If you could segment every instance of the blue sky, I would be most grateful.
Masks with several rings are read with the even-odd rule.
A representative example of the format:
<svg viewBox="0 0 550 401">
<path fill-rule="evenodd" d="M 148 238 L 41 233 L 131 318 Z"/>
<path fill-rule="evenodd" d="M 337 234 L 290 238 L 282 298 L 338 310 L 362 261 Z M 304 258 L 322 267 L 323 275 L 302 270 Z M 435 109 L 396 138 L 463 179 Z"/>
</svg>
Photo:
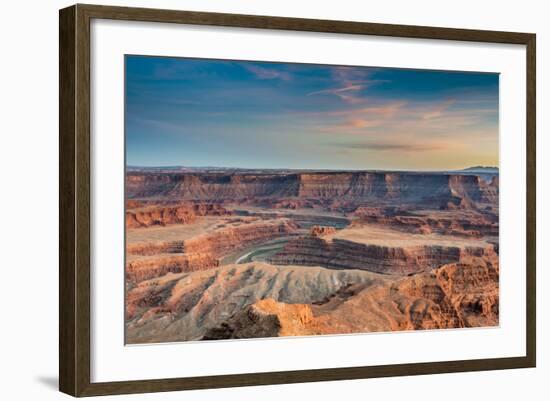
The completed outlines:
<svg viewBox="0 0 550 401">
<path fill-rule="evenodd" d="M 476 165 L 498 165 L 498 74 L 337 66 L 305 64 L 236 61 L 138 56 L 126 56 L 126 148 L 128 165 L 151 166 L 209 166 L 255 168 L 356 169 L 421 170 L 455 169 Z"/>
</svg>

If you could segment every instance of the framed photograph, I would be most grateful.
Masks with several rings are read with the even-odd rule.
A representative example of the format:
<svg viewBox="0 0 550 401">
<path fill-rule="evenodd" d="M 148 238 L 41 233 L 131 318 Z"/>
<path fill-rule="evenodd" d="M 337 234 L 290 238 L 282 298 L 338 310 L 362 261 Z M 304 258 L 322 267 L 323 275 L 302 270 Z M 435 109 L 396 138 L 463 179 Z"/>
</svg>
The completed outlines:
<svg viewBox="0 0 550 401">
<path fill-rule="evenodd" d="M 534 367 L 536 359 L 535 270 L 535 34 L 85 5 L 75 5 L 60 12 L 60 390 L 74 396 L 132 393 Z"/>
</svg>

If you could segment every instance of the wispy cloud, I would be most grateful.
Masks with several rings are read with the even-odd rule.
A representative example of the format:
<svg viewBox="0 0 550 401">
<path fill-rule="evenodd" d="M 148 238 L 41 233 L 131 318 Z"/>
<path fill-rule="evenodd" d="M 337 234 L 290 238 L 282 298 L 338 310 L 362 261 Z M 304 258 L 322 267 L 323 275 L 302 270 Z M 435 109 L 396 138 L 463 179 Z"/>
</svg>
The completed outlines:
<svg viewBox="0 0 550 401">
<path fill-rule="evenodd" d="M 455 99 L 449 99 L 437 104 L 436 104 L 425 112 L 422 116 L 423 119 L 428 120 L 434 119 L 442 116 L 449 107 L 455 103 Z"/>
<path fill-rule="evenodd" d="M 446 149 L 445 145 L 433 143 L 406 143 L 384 142 L 376 141 L 378 142 L 366 143 L 368 142 L 360 143 L 334 143 L 329 145 L 341 148 L 380 151 L 391 151 L 412 152 L 416 152 L 437 151 Z"/>
<path fill-rule="evenodd" d="M 321 94 L 332 94 L 337 95 L 344 92 L 353 91 L 357 91 L 363 88 L 363 85 L 355 84 L 353 84 L 348 86 L 339 88 L 327 89 L 311 92 L 306 95 L 309 96 Z"/>
<path fill-rule="evenodd" d="M 290 73 L 283 71 L 271 68 L 261 67 L 257 65 L 251 64 L 243 64 L 243 67 L 257 78 L 262 80 L 266 80 L 279 79 L 284 81 L 288 81 L 292 79 L 292 77 Z"/>
<path fill-rule="evenodd" d="M 379 103 L 360 108 L 341 110 L 335 110 L 322 113 L 318 113 L 319 118 L 326 117 L 330 118 L 326 125 L 319 129 L 323 132 L 336 132 L 363 133 L 367 129 L 384 125 L 394 120 L 397 115 L 406 113 L 407 101 L 394 101 L 396 102 Z"/>
<path fill-rule="evenodd" d="M 308 93 L 307 96 L 324 95 L 330 95 L 338 97 L 343 101 L 349 104 L 359 104 L 368 102 L 368 98 L 360 95 L 360 92 L 365 90 L 372 85 L 385 82 L 389 82 L 387 80 L 371 79 L 372 69 L 360 69 L 349 67 L 334 67 L 332 70 L 332 78 L 334 82 L 334 87 Z"/>
<path fill-rule="evenodd" d="M 496 127 L 494 121 L 498 114 L 498 110 L 489 108 L 483 109 L 476 109 L 459 107 L 459 101 L 452 99 L 425 101 L 407 101 L 403 100 L 386 102 L 373 99 L 371 104 L 360 107 L 344 109 L 335 109 L 322 112 L 314 112 L 304 117 L 316 117 L 318 133 L 332 133 L 342 135 L 365 136 L 388 134 L 395 135 L 420 135 L 420 137 L 451 137 L 455 135 L 466 135 L 474 129 L 486 126 Z M 495 137 L 493 132 L 489 137 Z"/>
<path fill-rule="evenodd" d="M 352 119 L 347 122 L 346 125 L 355 128 L 365 128 L 372 127 L 380 125 L 380 120 L 376 120 L 356 119 Z"/>
</svg>

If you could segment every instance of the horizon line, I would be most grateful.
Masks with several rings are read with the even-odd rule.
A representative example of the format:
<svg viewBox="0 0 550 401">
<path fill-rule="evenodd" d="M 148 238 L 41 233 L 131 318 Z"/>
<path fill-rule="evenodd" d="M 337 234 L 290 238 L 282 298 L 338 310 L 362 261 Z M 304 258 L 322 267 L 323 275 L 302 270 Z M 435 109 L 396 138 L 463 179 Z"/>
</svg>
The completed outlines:
<svg viewBox="0 0 550 401">
<path fill-rule="evenodd" d="M 490 169 L 499 170 L 499 166 L 487 166 L 483 165 L 469 166 L 463 168 L 423 169 L 405 169 L 391 168 L 387 169 L 371 168 L 350 168 L 346 169 L 338 168 L 303 168 L 281 167 L 247 167 L 227 166 L 205 165 L 198 166 L 186 165 L 125 165 L 126 169 L 131 168 L 170 169 L 181 168 L 204 169 L 222 169 L 245 170 L 285 170 L 308 171 L 382 171 L 411 172 L 431 172 L 454 171 L 462 171 L 478 169 Z"/>
</svg>

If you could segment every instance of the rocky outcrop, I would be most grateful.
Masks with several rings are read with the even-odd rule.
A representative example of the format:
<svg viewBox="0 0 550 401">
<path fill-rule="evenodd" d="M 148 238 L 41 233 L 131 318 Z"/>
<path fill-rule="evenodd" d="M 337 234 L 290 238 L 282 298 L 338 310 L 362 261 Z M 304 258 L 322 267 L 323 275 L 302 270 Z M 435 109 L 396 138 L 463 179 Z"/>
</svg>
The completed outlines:
<svg viewBox="0 0 550 401">
<path fill-rule="evenodd" d="M 376 217 L 385 217 L 394 216 L 400 212 L 402 213 L 407 211 L 398 208 L 394 206 L 385 207 L 367 206 L 360 206 L 354 209 L 350 214 L 352 216 L 361 218 Z"/>
<path fill-rule="evenodd" d="M 322 236 L 330 235 L 336 233 L 336 228 L 327 226 L 320 226 L 316 225 L 311 228 L 310 233 L 312 236 L 317 237 L 324 237 Z"/>
<path fill-rule="evenodd" d="M 131 283 L 136 283 L 156 277 L 162 276 L 168 273 L 175 273 L 188 272 L 207 269 L 219 266 L 219 259 L 211 255 L 207 254 L 157 254 L 151 257 L 140 258 L 127 262 L 126 267 L 126 280 Z"/>
<path fill-rule="evenodd" d="M 142 207 L 146 204 L 144 202 L 135 200 L 128 200 L 124 203 L 126 204 L 126 209 L 133 209 Z"/>
<path fill-rule="evenodd" d="M 223 216 L 231 213 L 218 204 L 187 204 L 174 206 L 156 205 L 130 209 L 126 211 L 126 228 L 141 228 L 155 225 L 182 224 L 188 224 L 194 222 L 198 216 Z"/>
<path fill-rule="evenodd" d="M 196 253 L 220 256 L 237 249 L 282 236 L 293 234 L 298 228 L 297 224 L 293 221 L 289 219 L 273 220 L 261 221 L 236 227 L 230 227 L 217 230 L 185 241 L 183 247 L 183 252 L 188 253 Z"/>
<path fill-rule="evenodd" d="M 128 291 L 126 299 L 127 343 L 180 341 L 201 339 L 211 329 L 219 326 L 224 322 L 243 311 L 246 307 L 264 299 L 270 299 L 287 304 L 307 304 L 322 302 L 343 288 L 347 288 L 352 284 L 363 288 L 384 283 L 386 278 L 369 272 L 356 270 L 333 270 L 316 267 L 284 266 L 274 266 L 264 263 L 255 262 L 247 264 L 230 265 L 202 271 L 174 274 L 170 273 L 147 281 L 142 281 Z"/>
<path fill-rule="evenodd" d="M 198 235 L 188 239 L 173 241 L 152 241 L 127 244 L 127 254 L 133 257 L 126 263 L 126 279 L 130 282 L 134 283 L 163 275 L 169 272 L 176 273 L 207 269 L 219 266 L 219 258 L 229 253 L 248 246 L 295 233 L 298 227 L 291 219 L 277 219 L 275 220 L 259 220 L 239 225 L 220 228 L 213 231 Z"/>
<path fill-rule="evenodd" d="M 289 209 L 293 210 L 302 209 L 309 209 L 318 208 L 322 206 L 322 202 L 318 200 L 314 199 L 295 199 L 297 198 L 289 199 L 283 199 L 276 197 L 274 198 L 269 198 L 264 200 L 263 204 L 267 207 L 275 209 Z"/>
<path fill-rule="evenodd" d="M 499 277 L 498 266 L 477 257 L 471 257 L 465 263 L 445 265 L 435 270 L 392 282 L 383 282 L 357 288 L 344 287 L 324 300 L 307 304 L 290 304 L 268 299 L 262 300 L 250 305 L 217 326 L 207 330 L 203 340 L 266 337 L 354 333 L 367 332 L 458 328 L 497 326 L 499 322 Z"/>
<path fill-rule="evenodd" d="M 492 244 L 476 247 L 463 247 L 451 245 L 427 244 L 404 246 L 387 246 L 375 244 L 361 243 L 339 238 L 326 239 L 311 235 L 302 237 L 289 241 L 283 249 L 269 259 L 270 263 L 278 265 L 294 265 L 317 266 L 340 269 L 348 269 L 352 268 L 387 274 L 407 274 L 416 273 L 451 263 L 459 262 L 462 258 L 473 255 L 487 258 L 491 260 L 499 259 Z"/>
<path fill-rule="evenodd" d="M 475 214 L 447 216 L 415 215 L 411 214 L 403 215 L 389 215 L 371 213 L 369 214 L 362 214 L 359 219 L 355 220 L 352 224 L 354 226 L 359 226 L 366 223 L 371 224 L 378 224 L 405 232 L 425 234 L 436 233 L 440 234 L 479 238 L 483 236 L 499 236 L 499 228 L 498 219 L 492 219 L 481 214 Z"/>
<path fill-rule="evenodd" d="M 316 323 L 318 331 L 324 333 L 341 333 L 363 331 L 383 331 L 483 327 L 498 325 L 499 317 L 499 279 L 498 266 L 482 258 L 472 257 L 463 262 L 446 265 L 434 270 L 399 280 L 393 283 L 368 288 L 346 301 L 334 307 L 324 308 L 320 305 L 321 311 L 327 310 L 326 314 L 321 315 Z"/>
<path fill-rule="evenodd" d="M 262 174 L 242 173 L 155 173 L 131 172 L 126 175 L 126 189 L 129 198 L 156 198 L 186 200 L 219 201 L 232 201 L 265 203 L 268 198 L 271 203 L 279 199 L 285 202 L 282 207 L 294 208 L 303 203 L 291 203 L 292 199 L 309 199 L 339 201 L 347 200 L 360 201 L 374 200 L 387 202 L 432 204 L 438 207 L 446 207 L 450 204 L 454 205 L 484 203 L 496 203 L 498 199 L 498 179 L 488 183 L 475 175 L 432 173 L 410 173 L 368 172 L 364 172 L 266 173 Z"/>
<path fill-rule="evenodd" d="M 313 314 L 309 305 L 301 304 L 290 304 L 277 302 L 272 299 L 263 299 L 249 306 L 240 313 L 236 314 L 233 318 L 217 327 L 212 328 L 208 330 L 202 339 L 207 340 L 248 338 L 259 338 L 283 336 L 297 336 L 311 334 L 315 334 L 307 328 L 313 320 Z"/>
</svg>

